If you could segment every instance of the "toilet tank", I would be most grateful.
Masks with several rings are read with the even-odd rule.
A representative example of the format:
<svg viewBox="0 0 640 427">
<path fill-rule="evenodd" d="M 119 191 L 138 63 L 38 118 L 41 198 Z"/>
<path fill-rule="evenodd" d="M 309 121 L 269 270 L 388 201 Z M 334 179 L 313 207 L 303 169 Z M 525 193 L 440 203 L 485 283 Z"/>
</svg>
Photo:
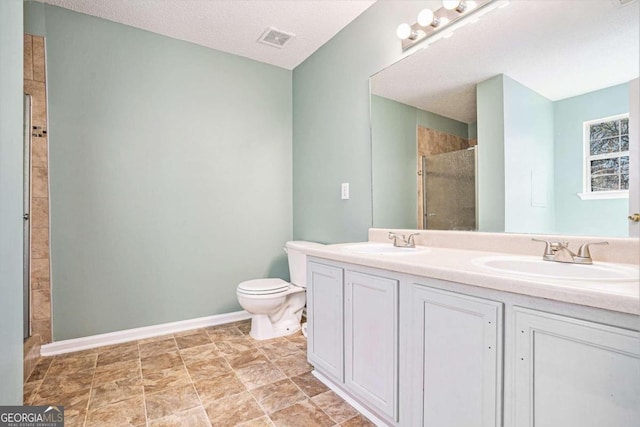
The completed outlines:
<svg viewBox="0 0 640 427">
<path fill-rule="evenodd" d="M 302 241 L 288 241 L 285 246 L 285 250 L 288 255 L 288 259 L 291 283 L 301 287 L 306 287 L 306 254 L 302 251 L 306 248 L 323 245 L 319 243 Z"/>
</svg>

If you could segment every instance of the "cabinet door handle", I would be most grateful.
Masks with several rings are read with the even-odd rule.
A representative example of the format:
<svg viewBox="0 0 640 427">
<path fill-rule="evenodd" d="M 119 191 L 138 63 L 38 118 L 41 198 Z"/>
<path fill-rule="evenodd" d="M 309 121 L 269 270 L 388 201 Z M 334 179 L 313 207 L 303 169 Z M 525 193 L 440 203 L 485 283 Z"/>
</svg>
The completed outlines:
<svg viewBox="0 0 640 427">
<path fill-rule="evenodd" d="M 640 213 L 635 213 L 629 216 L 628 215 L 628 219 L 632 222 L 634 222 L 636 223 L 640 222 Z"/>
</svg>

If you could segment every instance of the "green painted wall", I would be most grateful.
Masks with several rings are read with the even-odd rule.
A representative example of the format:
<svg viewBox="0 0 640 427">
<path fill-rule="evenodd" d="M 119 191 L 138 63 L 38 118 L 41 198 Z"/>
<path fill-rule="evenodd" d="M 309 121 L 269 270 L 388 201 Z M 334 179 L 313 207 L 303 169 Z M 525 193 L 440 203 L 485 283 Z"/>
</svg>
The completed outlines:
<svg viewBox="0 0 640 427">
<path fill-rule="evenodd" d="M 292 73 L 283 69 L 52 6 L 35 6 L 45 16 L 32 16 L 29 8 L 26 21 L 45 22 L 46 34 L 50 125 L 51 243 L 54 340 L 59 340 L 240 310 L 234 289 L 241 280 L 264 277 L 288 277 L 286 258 L 282 248 L 292 233 L 291 157 Z"/>
<path fill-rule="evenodd" d="M 558 229 L 564 233 L 571 234 L 602 236 L 628 236 L 628 199 L 596 200 L 581 200 L 576 194 L 583 191 L 583 122 L 629 112 L 629 84 L 623 84 L 554 102 L 555 133 L 555 175 L 556 179 L 555 190 L 556 220 Z"/>
<path fill-rule="evenodd" d="M 416 124 L 418 110 L 414 107 L 378 96 L 372 95 L 371 102 L 372 164 L 373 200 L 373 227 L 404 228 L 412 229 L 417 228 L 417 163 Z"/>
<path fill-rule="evenodd" d="M 396 25 L 411 18 L 425 3 L 417 1 L 400 2 L 377 2 L 368 9 L 293 71 L 293 238 L 331 243 L 367 240 L 368 228 L 372 226 L 372 187 L 370 126 L 369 77 L 402 57 L 399 41 L 395 35 Z M 340 186 L 342 182 L 350 182 L 351 200 L 340 200 Z"/>
<path fill-rule="evenodd" d="M 555 224 L 554 209 L 554 129 L 553 102 L 511 78 L 503 74 L 504 123 L 505 209 L 505 231 L 517 233 L 553 233 Z"/>
<path fill-rule="evenodd" d="M 503 232 L 505 225 L 505 168 L 504 163 L 505 147 L 503 75 L 499 75 L 477 84 L 477 131 L 478 143 L 477 160 L 478 164 L 477 171 L 477 200 L 478 230 L 489 232 Z"/>
<path fill-rule="evenodd" d="M 0 76 L 0 323 L 0 405 L 22 405 L 23 351 L 22 284 L 23 278 L 22 266 L 23 234 L 23 182 L 22 178 L 23 150 L 23 23 L 23 7 L 22 0 L 5 0 L 0 2 L 0 63 L 3 67 Z"/>
</svg>

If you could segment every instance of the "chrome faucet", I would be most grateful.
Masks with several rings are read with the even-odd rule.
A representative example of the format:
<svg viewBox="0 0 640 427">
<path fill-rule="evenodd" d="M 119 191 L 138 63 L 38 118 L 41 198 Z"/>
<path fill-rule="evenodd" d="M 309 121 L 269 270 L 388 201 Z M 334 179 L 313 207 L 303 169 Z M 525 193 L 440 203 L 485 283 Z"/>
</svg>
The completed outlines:
<svg viewBox="0 0 640 427">
<path fill-rule="evenodd" d="M 572 251 L 568 248 L 569 242 L 552 242 L 540 239 L 533 238 L 532 241 L 543 242 L 546 244 L 542 260 L 568 263 L 583 264 L 592 264 L 593 262 L 589 248 L 592 245 L 608 245 L 608 241 L 585 243 L 579 247 L 577 254 Z"/>
<path fill-rule="evenodd" d="M 393 245 L 396 247 L 415 248 L 415 242 L 414 237 L 420 234 L 418 233 L 414 233 L 409 235 L 408 237 L 403 234 L 393 233 L 395 232 L 389 232 L 388 237 L 389 239 L 393 239 Z M 397 241 L 400 240 L 400 242 Z"/>
</svg>

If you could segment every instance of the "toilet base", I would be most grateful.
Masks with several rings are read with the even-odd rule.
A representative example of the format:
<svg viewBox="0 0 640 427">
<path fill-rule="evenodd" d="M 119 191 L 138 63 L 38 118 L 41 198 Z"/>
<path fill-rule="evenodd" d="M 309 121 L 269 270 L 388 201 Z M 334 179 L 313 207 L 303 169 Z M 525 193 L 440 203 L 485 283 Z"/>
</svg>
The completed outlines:
<svg viewBox="0 0 640 427">
<path fill-rule="evenodd" d="M 291 335 L 297 332 L 301 329 L 300 321 L 297 316 L 294 315 L 283 318 L 274 325 L 271 321 L 268 315 L 264 315 L 254 314 L 252 317 L 250 335 L 253 338 L 257 340 L 266 340 L 284 336 Z"/>
</svg>

